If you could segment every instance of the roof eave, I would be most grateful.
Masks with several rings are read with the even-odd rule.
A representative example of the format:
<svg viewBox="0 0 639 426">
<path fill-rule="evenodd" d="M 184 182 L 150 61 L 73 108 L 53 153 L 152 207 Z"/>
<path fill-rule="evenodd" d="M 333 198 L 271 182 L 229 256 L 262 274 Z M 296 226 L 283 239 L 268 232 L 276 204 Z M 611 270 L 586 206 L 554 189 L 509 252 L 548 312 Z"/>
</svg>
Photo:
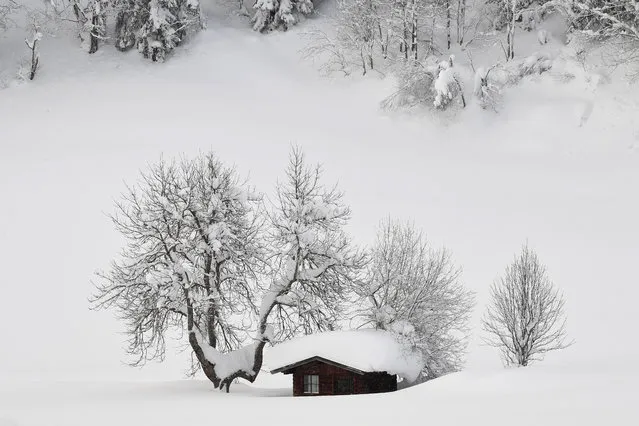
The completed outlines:
<svg viewBox="0 0 639 426">
<path fill-rule="evenodd" d="M 276 374 L 281 372 L 286 374 L 286 372 L 302 365 L 304 365 L 314 361 L 318 361 L 323 362 L 330 365 L 350 371 L 360 375 L 363 375 L 368 372 L 346 365 L 318 356 L 314 356 L 306 359 L 271 370 L 271 374 Z"/>
</svg>

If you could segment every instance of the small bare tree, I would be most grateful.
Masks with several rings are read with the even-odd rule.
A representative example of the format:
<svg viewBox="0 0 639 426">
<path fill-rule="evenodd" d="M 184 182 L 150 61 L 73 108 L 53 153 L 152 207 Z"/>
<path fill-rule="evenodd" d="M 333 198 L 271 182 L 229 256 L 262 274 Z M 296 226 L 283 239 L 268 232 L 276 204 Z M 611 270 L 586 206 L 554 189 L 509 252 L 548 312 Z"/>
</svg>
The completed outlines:
<svg viewBox="0 0 639 426">
<path fill-rule="evenodd" d="M 534 251 L 525 245 L 521 252 L 507 268 L 505 274 L 491 286 L 491 302 L 482 320 L 484 330 L 490 335 L 485 340 L 487 344 L 500 349 L 504 362 L 508 365 L 526 366 L 533 361 L 541 360 L 546 352 L 568 347 L 572 342 L 566 343 L 566 325 L 563 296 L 554 286 L 547 275 L 545 266 L 541 262 Z"/>
<path fill-rule="evenodd" d="M 37 24 L 33 23 L 32 36 L 33 37 L 25 39 L 25 43 L 30 51 L 30 69 L 28 75 L 29 80 L 34 80 L 38 69 L 39 69 L 39 60 L 38 43 L 42 38 L 42 34 Z"/>
</svg>

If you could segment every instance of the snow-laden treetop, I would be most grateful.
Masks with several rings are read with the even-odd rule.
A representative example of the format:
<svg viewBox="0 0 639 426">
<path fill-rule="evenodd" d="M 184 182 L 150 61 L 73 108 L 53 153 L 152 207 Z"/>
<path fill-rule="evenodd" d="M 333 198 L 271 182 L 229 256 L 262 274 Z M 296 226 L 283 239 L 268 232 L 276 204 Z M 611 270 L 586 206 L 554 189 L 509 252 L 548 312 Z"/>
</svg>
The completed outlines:
<svg viewBox="0 0 639 426">
<path fill-rule="evenodd" d="M 267 349 L 265 356 L 265 363 L 272 371 L 313 357 L 319 357 L 366 372 L 386 372 L 390 374 L 395 374 L 411 382 L 417 379 L 423 365 L 420 355 L 398 341 L 392 333 L 382 330 L 365 329 L 357 330 L 323 332 L 292 339 Z"/>
</svg>

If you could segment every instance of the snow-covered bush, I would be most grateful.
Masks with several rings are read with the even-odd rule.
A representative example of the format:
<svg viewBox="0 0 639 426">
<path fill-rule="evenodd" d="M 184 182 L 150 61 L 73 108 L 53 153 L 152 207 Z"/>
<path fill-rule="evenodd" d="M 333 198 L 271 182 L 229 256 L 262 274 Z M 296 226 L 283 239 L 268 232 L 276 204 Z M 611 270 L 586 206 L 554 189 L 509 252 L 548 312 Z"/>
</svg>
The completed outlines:
<svg viewBox="0 0 639 426">
<path fill-rule="evenodd" d="M 454 69 L 454 58 L 452 54 L 448 61 L 443 61 L 439 63 L 437 77 L 433 83 L 433 88 L 435 92 L 435 98 L 433 102 L 434 106 L 439 109 L 445 109 L 459 96 L 464 107 L 466 106 L 466 104 L 462 86 L 458 77 Z"/>
<path fill-rule="evenodd" d="M 544 45 L 548 43 L 549 39 L 549 34 L 547 30 L 539 30 L 537 33 L 537 39 L 540 44 L 540 45 Z"/>
<path fill-rule="evenodd" d="M 454 67 L 454 56 L 451 55 L 448 60 L 431 65 L 416 61 L 409 61 L 404 67 L 400 67 L 397 73 L 398 79 L 398 90 L 380 103 L 383 109 L 411 108 L 420 105 L 432 108 L 445 109 L 452 105 L 455 99 L 459 98 L 462 107 L 466 107 L 466 102 L 461 81 Z"/>
<path fill-rule="evenodd" d="M 433 88 L 433 83 L 437 75 L 438 70 L 436 66 L 428 66 L 418 61 L 408 61 L 406 65 L 397 71 L 397 83 L 398 87 L 397 91 L 385 99 L 381 104 L 382 108 L 390 110 L 404 108 L 409 108 L 421 105 L 422 106 L 432 107 L 435 100 L 435 94 Z"/>
<path fill-rule="evenodd" d="M 520 78 L 522 78 L 528 75 L 537 74 L 541 74 L 551 69 L 552 67 L 553 61 L 550 55 L 546 53 L 537 52 L 523 59 L 519 64 L 519 70 L 518 74 Z"/>
<path fill-rule="evenodd" d="M 490 109 L 496 112 L 501 104 L 501 89 L 490 77 L 491 71 L 495 70 L 495 66 L 488 69 L 480 68 L 475 72 L 473 93 L 482 109 Z"/>
</svg>

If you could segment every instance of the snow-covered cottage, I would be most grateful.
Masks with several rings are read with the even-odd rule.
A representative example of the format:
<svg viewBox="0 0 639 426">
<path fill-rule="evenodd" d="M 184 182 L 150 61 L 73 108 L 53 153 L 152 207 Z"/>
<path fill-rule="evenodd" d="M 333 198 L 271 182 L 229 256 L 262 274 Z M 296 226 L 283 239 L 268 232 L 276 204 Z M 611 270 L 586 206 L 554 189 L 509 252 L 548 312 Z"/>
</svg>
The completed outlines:
<svg viewBox="0 0 639 426">
<path fill-rule="evenodd" d="M 409 381 L 415 381 L 421 369 L 420 358 L 402 346 L 391 333 L 377 330 L 356 330 L 352 331 L 337 331 L 314 334 L 281 343 L 269 349 L 265 359 L 272 373 L 293 374 L 293 396 L 332 395 L 359 394 L 396 391 L 398 376 Z"/>
</svg>

